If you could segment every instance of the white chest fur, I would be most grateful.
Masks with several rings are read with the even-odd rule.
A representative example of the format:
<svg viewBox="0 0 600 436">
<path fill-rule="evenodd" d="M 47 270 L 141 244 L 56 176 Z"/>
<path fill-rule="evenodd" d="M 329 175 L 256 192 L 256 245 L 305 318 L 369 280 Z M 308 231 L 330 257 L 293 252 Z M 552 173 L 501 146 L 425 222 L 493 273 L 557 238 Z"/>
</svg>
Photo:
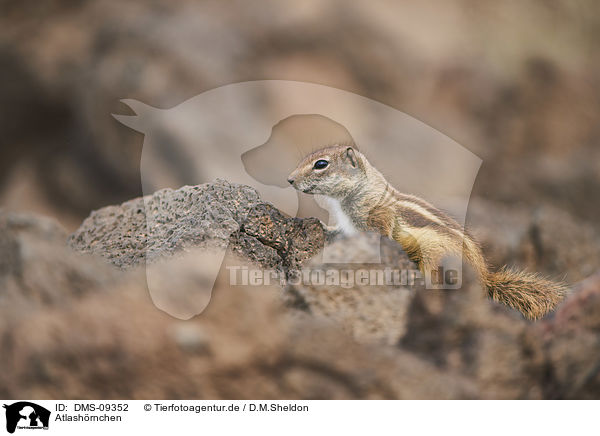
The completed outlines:
<svg viewBox="0 0 600 436">
<path fill-rule="evenodd" d="M 340 229 L 344 233 L 349 235 L 358 233 L 358 231 L 349 217 L 344 212 L 342 209 L 339 201 L 330 197 L 319 195 L 315 195 L 315 198 L 318 204 L 329 212 L 329 226 L 333 226 Z"/>
</svg>

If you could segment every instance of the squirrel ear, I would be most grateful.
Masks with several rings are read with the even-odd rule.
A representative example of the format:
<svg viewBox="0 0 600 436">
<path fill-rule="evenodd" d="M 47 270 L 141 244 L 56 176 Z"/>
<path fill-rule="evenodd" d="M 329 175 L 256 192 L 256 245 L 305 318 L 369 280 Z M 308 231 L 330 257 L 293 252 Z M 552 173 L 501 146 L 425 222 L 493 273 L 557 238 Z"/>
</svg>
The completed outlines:
<svg viewBox="0 0 600 436">
<path fill-rule="evenodd" d="M 356 168 L 358 165 L 358 159 L 352 147 L 348 147 L 346 150 L 346 156 L 352 166 L 352 167 Z"/>
</svg>

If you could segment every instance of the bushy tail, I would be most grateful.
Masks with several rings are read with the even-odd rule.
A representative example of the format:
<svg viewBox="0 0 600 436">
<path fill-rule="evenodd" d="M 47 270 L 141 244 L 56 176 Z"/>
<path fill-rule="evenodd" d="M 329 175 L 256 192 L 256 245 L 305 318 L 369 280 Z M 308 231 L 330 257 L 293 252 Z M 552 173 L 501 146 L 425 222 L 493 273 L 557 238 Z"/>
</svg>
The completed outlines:
<svg viewBox="0 0 600 436">
<path fill-rule="evenodd" d="M 490 298 L 503 304 L 507 305 L 520 311 L 528 318 L 532 320 L 539 319 L 552 310 L 561 302 L 568 293 L 568 289 L 566 285 L 560 282 L 554 282 L 546 279 L 537 274 L 511 270 L 506 267 L 497 272 L 491 272 L 487 274 L 486 281 L 486 285 Z"/>
</svg>

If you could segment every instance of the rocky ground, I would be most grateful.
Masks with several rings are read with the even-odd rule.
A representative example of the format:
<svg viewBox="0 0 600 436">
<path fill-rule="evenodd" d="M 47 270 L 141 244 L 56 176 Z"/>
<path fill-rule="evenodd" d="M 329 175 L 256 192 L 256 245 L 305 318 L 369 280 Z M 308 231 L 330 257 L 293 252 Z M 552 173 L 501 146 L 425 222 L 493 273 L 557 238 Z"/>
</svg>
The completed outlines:
<svg viewBox="0 0 600 436">
<path fill-rule="evenodd" d="M 4 397 L 63 398 L 526 398 L 597 398 L 600 391 L 600 277 L 597 273 L 573 285 L 573 293 L 550 317 L 533 324 L 517 313 L 487 300 L 469 275 L 460 291 L 426 291 L 416 287 L 354 286 L 347 289 L 310 285 L 231 286 L 226 268 L 220 270 L 210 304 L 202 314 L 188 321 L 180 321 L 157 309 L 149 298 L 144 267 L 151 251 L 150 267 L 159 267 L 182 286 L 193 287 L 198 275 L 211 274 L 199 263 L 193 266 L 177 260 L 182 253 L 212 246 L 229 246 L 225 264 L 257 265 L 288 271 L 299 266 L 320 267 L 317 253 L 326 241 L 322 226 L 317 220 L 287 218 L 257 196 L 251 188 L 220 182 L 165 191 L 93 212 L 75 233 L 69 236 L 55 221 L 30 214 L 0 213 L 0 302 L 2 322 L 0 336 L 0 395 Z M 335 250 L 367 251 L 373 242 L 369 235 L 327 242 Z M 391 242 L 381 245 L 383 264 L 411 266 L 401 248 Z M 500 236 L 490 251 L 500 257 L 517 249 Z M 149 222 L 163 222 L 161 231 L 147 232 L 146 212 L 153 214 Z M 540 218 L 540 240 L 550 230 Z M 543 254 L 552 250 L 551 240 L 542 244 Z"/>
</svg>

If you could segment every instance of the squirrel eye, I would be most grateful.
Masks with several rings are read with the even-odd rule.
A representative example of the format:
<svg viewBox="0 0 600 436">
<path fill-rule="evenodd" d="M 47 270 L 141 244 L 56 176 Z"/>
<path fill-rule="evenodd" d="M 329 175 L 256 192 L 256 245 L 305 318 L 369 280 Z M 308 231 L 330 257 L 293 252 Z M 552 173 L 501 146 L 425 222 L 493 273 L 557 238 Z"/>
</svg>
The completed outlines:
<svg viewBox="0 0 600 436">
<path fill-rule="evenodd" d="M 322 160 L 322 159 L 316 161 L 313 167 L 315 169 L 322 169 L 326 168 L 329 164 L 330 163 L 326 160 Z"/>
</svg>

